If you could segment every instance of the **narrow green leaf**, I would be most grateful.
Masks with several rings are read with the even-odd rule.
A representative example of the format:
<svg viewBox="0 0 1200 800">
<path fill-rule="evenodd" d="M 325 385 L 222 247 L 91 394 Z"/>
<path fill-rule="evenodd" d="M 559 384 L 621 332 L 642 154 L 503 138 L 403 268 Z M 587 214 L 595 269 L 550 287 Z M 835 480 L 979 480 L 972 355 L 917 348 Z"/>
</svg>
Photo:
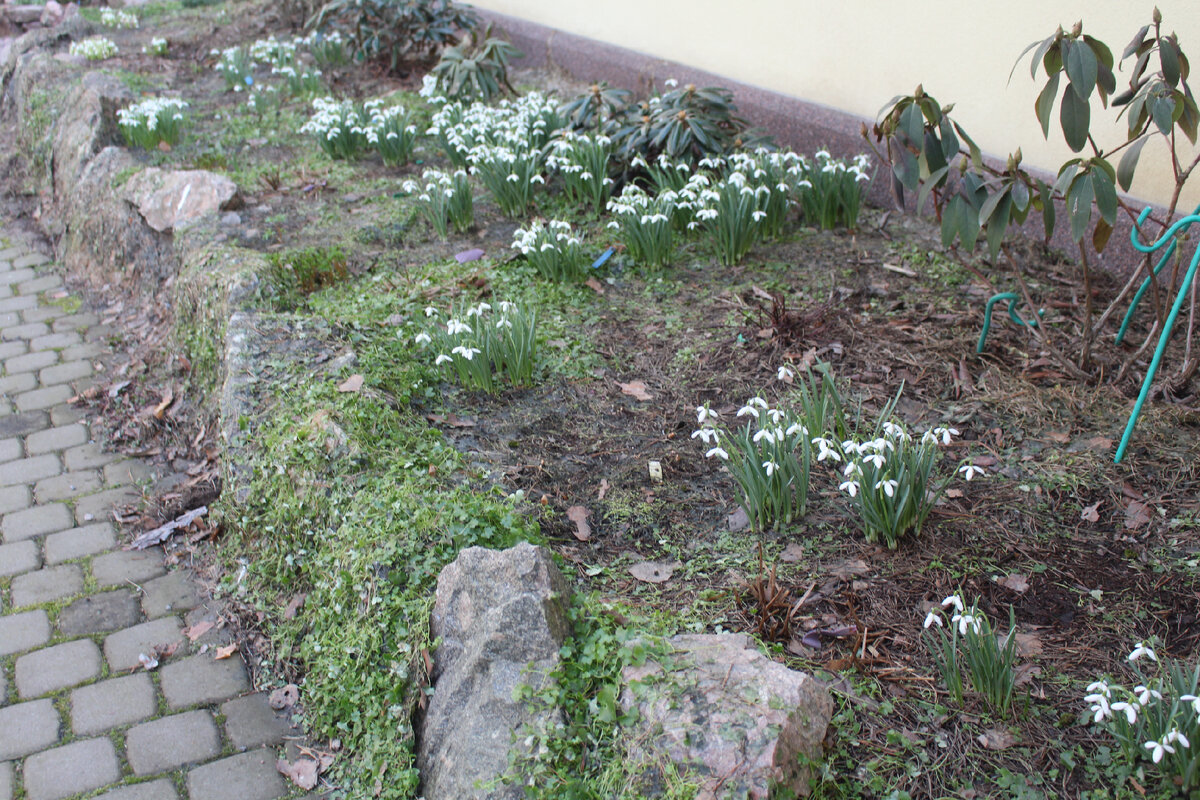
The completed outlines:
<svg viewBox="0 0 1200 800">
<path fill-rule="evenodd" d="M 1145 25 L 1138 31 L 1123 52 L 1121 59 L 1123 61 L 1134 54 L 1142 44 L 1151 26 Z"/>
<path fill-rule="evenodd" d="M 1055 73 L 1047 83 L 1039 95 L 1035 103 L 1035 113 L 1042 127 L 1044 138 L 1048 138 L 1048 133 L 1054 101 L 1057 96 L 1060 78 L 1059 73 Z"/>
<path fill-rule="evenodd" d="M 1055 36 L 1052 35 L 1041 42 L 1041 43 L 1031 60 L 1030 69 L 1031 79 L 1036 79 L 1036 75 L 1037 69 L 1040 64 L 1044 64 L 1044 59 L 1048 51 L 1055 44 Z"/>
<path fill-rule="evenodd" d="M 1071 85 L 1076 91 L 1079 96 L 1085 100 L 1089 99 L 1091 94 L 1095 87 L 1098 74 L 1098 65 L 1096 57 L 1090 47 L 1079 41 L 1073 41 L 1067 50 L 1065 67 Z"/>
<path fill-rule="evenodd" d="M 1061 195 L 1065 195 L 1066 189 L 1073 180 L 1079 169 L 1080 159 L 1073 159 L 1064 164 L 1061 168 L 1053 188 L 1054 192 Z"/>
<path fill-rule="evenodd" d="M 1092 239 L 1093 247 L 1097 253 L 1102 253 L 1111 235 L 1113 228 L 1106 220 L 1100 219 L 1097 223 L 1094 229 Z"/>
<path fill-rule="evenodd" d="M 1046 242 L 1052 237 L 1056 222 L 1056 211 L 1053 196 L 1053 191 L 1049 185 L 1044 182 L 1039 181 L 1039 188 Z"/>
<path fill-rule="evenodd" d="M 1094 172 L 1098 170 L 1105 173 L 1110 183 L 1116 181 L 1116 173 L 1110 162 L 1105 158 L 1097 156 L 1090 159 L 1089 162 Z"/>
<path fill-rule="evenodd" d="M 988 220 L 986 236 L 990 260 L 995 261 L 1004 238 L 1007 232 L 1011 207 L 1011 198 L 1006 193 L 994 212 Z"/>
<path fill-rule="evenodd" d="M 1052 41 L 1052 36 L 1050 40 L 1035 41 L 1026 46 L 1016 59 L 1012 68 L 1008 79 L 1010 84 L 1015 70 L 1027 53 L 1040 46 L 1047 46 L 1046 41 Z M 1032 62 L 1035 68 L 1039 58 L 1036 54 Z M 1030 76 L 1035 78 L 1035 75 Z"/>
<path fill-rule="evenodd" d="M 1122 157 L 1117 170 L 1117 180 L 1122 190 L 1128 192 L 1132 182 L 1141 150 L 1149 139 L 1146 135 L 1128 147 Z"/>
<path fill-rule="evenodd" d="M 905 108 L 900 117 L 900 129 L 914 147 L 919 147 L 923 139 L 923 119 L 918 107 L 914 104 Z"/>
<path fill-rule="evenodd" d="M 1086 99 L 1082 98 L 1075 90 L 1075 85 L 1072 81 L 1064 91 L 1060 111 L 1060 122 L 1066 141 L 1073 152 L 1080 152 L 1086 145 L 1090 122 L 1090 107 Z"/>
<path fill-rule="evenodd" d="M 1128 134 L 1127 138 L 1133 138 L 1138 135 L 1143 125 L 1142 117 L 1143 117 L 1145 106 L 1149 96 L 1147 92 L 1141 92 L 1130 102 L 1126 109 L 1128 114 Z"/>
<path fill-rule="evenodd" d="M 1093 184 L 1096 205 L 1102 219 L 1111 225 L 1115 224 L 1118 206 L 1118 200 L 1115 187 L 1110 176 L 1102 168 L 1092 172 Z"/>
<path fill-rule="evenodd" d="M 961 196 L 956 195 L 952 198 L 943 211 L 941 230 L 941 236 L 943 247 L 950 247 L 956 238 L 961 227 L 961 217 L 966 204 Z"/>
<path fill-rule="evenodd" d="M 1195 145 L 1197 137 L 1197 127 L 1200 122 L 1200 110 L 1193 99 L 1189 97 L 1185 97 L 1181 104 L 1182 106 L 1182 113 L 1177 123 L 1190 142 Z"/>
<path fill-rule="evenodd" d="M 916 211 L 919 213 L 924 206 L 927 198 L 933 189 L 937 187 L 939 183 L 943 182 L 945 177 L 949 173 L 950 166 L 945 166 L 933 172 L 932 172 L 926 180 L 922 182 L 916 205 Z"/>
<path fill-rule="evenodd" d="M 980 149 L 959 124 L 953 123 L 954 129 L 960 138 L 967 143 L 969 150 L 972 164 L 978 171 L 983 168 L 981 152 Z"/>
<path fill-rule="evenodd" d="M 1180 78 L 1180 66 L 1179 53 L 1173 41 L 1168 37 L 1163 36 L 1158 39 L 1160 61 L 1164 78 L 1171 87 L 1175 87 L 1178 83 Z"/>
<path fill-rule="evenodd" d="M 893 173 L 903 186 L 910 191 L 916 191 L 920 178 L 920 168 L 914 155 L 902 143 L 897 143 L 896 152 L 893 162 Z"/>
<path fill-rule="evenodd" d="M 1023 181 L 1017 180 L 1012 184 L 1011 195 L 1013 199 L 1014 206 L 1018 209 L 1023 212 L 1028 209 L 1030 201 L 1030 195 L 1029 190 Z"/>
<path fill-rule="evenodd" d="M 1168 98 L 1159 96 L 1151 98 L 1150 102 L 1152 119 L 1160 131 L 1165 136 L 1169 136 L 1174 122 L 1173 116 L 1174 112 L 1174 103 Z"/>
<path fill-rule="evenodd" d="M 923 176 L 927 177 L 931 173 L 947 166 L 947 161 L 942 152 L 942 146 L 933 130 L 926 130 L 924 136 L 924 165 Z"/>
<path fill-rule="evenodd" d="M 1083 34 L 1083 40 L 1092 51 L 1101 67 L 1105 67 L 1111 70 L 1114 65 L 1114 59 L 1111 51 L 1105 43 L 1089 35 Z"/>
<path fill-rule="evenodd" d="M 968 253 L 973 251 L 979 236 L 981 228 L 979 217 L 972 207 L 968 204 L 964 203 L 964 211 L 960 220 L 959 237 Z"/>
<path fill-rule="evenodd" d="M 942 147 L 942 152 L 945 160 L 948 164 L 958 152 L 960 146 L 957 137 L 954 132 L 954 127 L 951 121 L 947 117 L 943 116 L 939 124 L 939 130 Z"/>
<path fill-rule="evenodd" d="M 997 208 L 1000 204 L 1008 195 L 1012 185 L 1005 185 L 997 191 L 989 195 L 982 205 L 979 210 L 979 218 L 981 223 L 990 224 L 991 219 Z"/>
<path fill-rule="evenodd" d="M 1077 178 L 1068 190 L 1066 201 L 1068 219 L 1070 223 L 1072 240 L 1077 242 L 1081 241 L 1087 230 L 1090 221 L 1092 205 L 1094 194 L 1092 176 L 1085 173 Z"/>
<path fill-rule="evenodd" d="M 1047 50 L 1043 58 L 1043 67 L 1047 75 L 1063 70 L 1063 48 L 1066 44 L 1068 40 L 1063 38 L 1057 47 L 1053 46 Z"/>
</svg>

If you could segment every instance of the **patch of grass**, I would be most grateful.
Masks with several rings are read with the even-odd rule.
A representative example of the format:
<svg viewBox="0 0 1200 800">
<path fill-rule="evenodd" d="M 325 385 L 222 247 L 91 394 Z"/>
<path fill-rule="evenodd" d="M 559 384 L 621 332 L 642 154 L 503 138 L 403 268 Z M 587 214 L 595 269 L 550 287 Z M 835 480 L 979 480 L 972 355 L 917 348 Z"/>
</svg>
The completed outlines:
<svg viewBox="0 0 1200 800">
<path fill-rule="evenodd" d="M 337 246 L 294 249 L 268 254 L 266 258 L 270 268 L 260 289 L 261 298 L 278 311 L 288 311 L 296 309 L 307 295 L 345 280 L 348 276 L 347 259 L 344 251 Z"/>
</svg>

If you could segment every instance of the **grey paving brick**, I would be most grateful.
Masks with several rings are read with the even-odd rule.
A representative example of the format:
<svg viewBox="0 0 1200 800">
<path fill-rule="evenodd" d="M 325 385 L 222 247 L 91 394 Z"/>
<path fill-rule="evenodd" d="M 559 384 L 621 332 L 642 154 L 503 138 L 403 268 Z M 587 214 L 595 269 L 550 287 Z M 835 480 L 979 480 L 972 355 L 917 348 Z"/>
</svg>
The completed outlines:
<svg viewBox="0 0 1200 800">
<path fill-rule="evenodd" d="M 142 620 L 137 599 L 134 590 L 124 589 L 91 595 L 80 598 L 61 610 L 57 619 L 58 630 L 65 636 L 78 636 L 109 632 L 134 626 Z"/>
<path fill-rule="evenodd" d="M 112 524 L 104 522 L 92 524 L 52 534 L 45 539 L 45 557 L 47 563 L 54 564 L 103 552 L 116 546 L 116 535 Z"/>
<path fill-rule="evenodd" d="M 191 610 L 195 608 L 201 603 L 201 597 L 197 586 L 192 576 L 186 570 L 180 569 L 142 584 L 142 608 L 148 619 Z"/>
<path fill-rule="evenodd" d="M 0 577 L 6 577 L 38 569 L 41 565 L 41 557 L 38 546 L 35 542 L 27 540 L 8 544 L 0 545 Z"/>
<path fill-rule="evenodd" d="M 32 497 L 28 486 L 18 485 L 0 488 L 0 514 L 5 514 L 27 508 L 32 505 Z"/>
<path fill-rule="evenodd" d="M 21 312 L 0 312 L 0 327 L 9 327 L 19 324 L 23 321 L 27 322 L 35 320 L 26 319 Z"/>
<path fill-rule="evenodd" d="M 76 735 L 92 735 L 125 725 L 145 720 L 157 714 L 157 698 L 152 680 L 146 672 L 106 680 L 74 690 L 70 696 L 70 716 L 72 729 Z"/>
<path fill-rule="evenodd" d="M 30 340 L 30 350 L 34 352 L 63 350 L 68 347 L 82 343 L 82 337 L 76 332 L 70 331 L 56 333 L 50 332 L 45 335 L 35 337 Z"/>
<path fill-rule="evenodd" d="M 13 259 L 12 264 L 13 269 L 21 269 L 38 266 L 44 264 L 51 263 L 51 258 L 40 253 L 27 253 Z M 62 282 L 59 278 L 56 285 Z"/>
<path fill-rule="evenodd" d="M 0 657 L 24 651 L 45 644 L 51 637 L 49 618 L 43 609 L 26 612 L 0 616 Z"/>
<path fill-rule="evenodd" d="M 0 394 L 9 395 L 14 395 L 30 391 L 34 389 L 38 386 L 37 376 L 32 372 L 21 372 L 23 373 L 12 374 L 0 379 Z"/>
<path fill-rule="evenodd" d="M 105 485 L 114 487 L 136 485 L 155 480 L 158 476 L 158 470 L 145 462 L 137 460 L 121 460 L 106 465 L 103 472 Z"/>
<path fill-rule="evenodd" d="M 4 462 L 23 457 L 24 454 L 21 440 L 15 437 L 12 437 L 0 440 L 0 462 Z"/>
<path fill-rule="evenodd" d="M 192 769 L 188 774 L 186 783 L 190 800 L 229 800 L 234 797 L 240 800 L 274 800 L 285 795 L 288 789 L 275 767 L 276 757 L 273 751 L 260 749 L 233 756 Z"/>
<path fill-rule="evenodd" d="M 67 383 L 91 376 L 95 372 L 91 363 L 85 360 L 76 360 L 43 369 L 39 374 L 38 378 L 42 385 L 49 386 L 63 383 Z"/>
<path fill-rule="evenodd" d="M 65 385 L 59 385 L 34 390 L 15 395 L 13 399 L 16 409 L 22 412 L 32 410 L 45 409 L 58 404 L 66 402 L 74 393 L 70 387 Z"/>
<path fill-rule="evenodd" d="M 166 778 L 157 780 L 121 787 L 97 796 L 92 800 L 179 800 L 173 784 Z"/>
<path fill-rule="evenodd" d="M 104 653 L 111 669 L 115 671 L 132 669 L 140 664 L 139 654 L 152 655 L 156 648 L 164 648 L 183 642 L 184 638 L 181 625 L 177 618 L 169 617 L 146 622 L 111 634 L 104 640 Z M 159 668 L 164 669 L 174 665 L 169 665 Z"/>
<path fill-rule="evenodd" d="M 104 452 L 97 443 L 89 443 L 67 450 L 64 454 L 64 460 L 69 472 L 84 469 L 101 467 L 118 459 L 119 454 Z"/>
<path fill-rule="evenodd" d="M 15 608 L 19 608 L 46 603 L 79 594 L 83 589 L 83 577 L 81 568 L 74 563 L 52 567 L 48 567 L 14 577 L 10 587 L 12 603 Z"/>
<path fill-rule="evenodd" d="M 55 426 L 61 426 L 82 421 L 86 417 L 82 409 L 67 405 L 58 405 L 49 410 L 51 424 Z"/>
<path fill-rule="evenodd" d="M 61 357 L 63 361 L 69 361 L 86 358 L 95 358 L 110 352 L 108 348 L 94 341 L 91 341 L 66 348 L 61 353 Z M 89 337 L 93 331 L 89 330 Z"/>
<path fill-rule="evenodd" d="M 136 505 L 141 497 L 141 493 L 133 487 L 121 487 L 78 498 L 75 503 L 75 518 L 81 524 L 97 521 L 113 519 L 112 511 L 116 508 Z"/>
<path fill-rule="evenodd" d="M 67 313 L 62 307 L 51 305 L 42 305 L 35 308 L 27 309 L 20 314 L 24 322 L 46 322 L 63 316 Z"/>
<path fill-rule="evenodd" d="M 166 572 L 162 564 L 162 551 L 158 548 L 149 548 L 143 551 L 118 551 L 98 556 L 92 560 L 92 573 L 100 587 L 123 585 L 131 583 L 139 585 Z"/>
<path fill-rule="evenodd" d="M 62 282 L 58 276 L 51 275 L 47 275 L 23 282 L 17 285 L 17 290 L 20 295 L 35 295 L 58 287 Z"/>
<path fill-rule="evenodd" d="M 11 291 L 11 287 L 36 277 L 34 270 L 26 268 L 27 269 L 14 269 L 6 272 L 0 273 L 0 284 Z"/>
<path fill-rule="evenodd" d="M 0 360 L 11 358 L 28 352 L 27 343 L 22 340 L 13 340 L 15 341 L 4 342 L 0 343 Z M 0 303 L 5 302 L 0 299 Z"/>
<path fill-rule="evenodd" d="M 76 472 L 69 472 L 39 481 L 35 485 L 33 491 L 38 502 L 43 503 L 74 498 L 93 493 L 99 490 L 103 484 L 98 470 L 85 470 Z"/>
<path fill-rule="evenodd" d="M 30 652 L 18 658 L 15 665 L 15 681 L 20 697 L 26 699 L 37 697 L 47 693 L 74 686 L 97 677 L 103 668 L 99 647 L 89 639 L 81 639 Z"/>
<path fill-rule="evenodd" d="M 61 465 L 58 456 L 54 454 L 47 454 L 13 461 L 0 464 L 0 486 L 7 486 L 34 482 L 61 473 Z"/>
<path fill-rule="evenodd" d="M 219 661 L 214 658 L 214 653 L 210 651 L 177 661 L 160 668 L 160 685 L 165 698 L 170 708 L 182 708 L 194 705 L 223 701 L 246 692 L 250 689 L 244 665 L 239 654 Z"/>
<path fill-rule="evenodd" d="M 2 762 L 0 765 L 0 800 L 12 800 L 14 791 L 14 782 L 12 764 L 9 762 Z"/>
<path fill-rule="evenodd" d="M 85 329 L 99 323 L 99 317 L 92 313 L 86 313 L 73 314 L 61 317 L 52 324 L 52 328 L 55 332 L 67 330 L 72 330 Z"/>
<path fill-rule="evenodd" d="M 33 538 L 44 534 L 57 532 L 73 526 L 74 517 L 70 509 L 62 503 L 53 503 L 48 505 L 36 506 L 6 514 L 0 524 L 0 532 L 5 542 L 10 542 Z"/>
<path fill-rule="evenodd" d="M 10 376 L 21 374 L 34 373 L 57 363 L 59 359 L 58 353 L 51 351 L 32 352 L 7 359 L 4 365 L 6 374 Z"/>
<path fill-rule="evenodd" d="M 0 300 L 0 312 L 17 311 L 38 307 L 38 299 L 35 297 L 16 297 L 8 296 Z"/>
<path fill-rule="evenodd" d="M 298 732 L 286 717 L 271 708 L 264 693 L 257 693 L 225 702 L 220 708 L 220 712 L 225 718 L 225 728 L 228 739 L 239 750 L 268 745 L 277 745 L 283 742 L 285 736 L 294 735 Z"/>
<path fill-rule="evenodd" d="M 84 425 L 76 423 L 70 425 L 55 427 L 29 434 L 26 438 L 26 447 L 30 456 L 58 450 L 63 450 L 86 443 L 89 438 L 88 428 Z"/>
<path fill-rule="evenodd" d="M 55 744 L 59 738 L 59 718 L 51 700 L 43 699 L 0 708 L 0 760 L 8 760 L 24 756 Z"/>
<path fill-rule="evenodd" d="M 46 335 L 50 332 L 49 326 L 44 323 L 25 323 L 23 324 L 15 325 L 0 329 L 0 339 L 6 340 L 29 340 L 38 336 Z M 5 283 L 4 276 L 0 276 L 0 284 Z"/>
<path fill-rule="evenodd" d="M 50 417 L 44 410 L 11 415 L 0 421 L 0 437 L 9 437 L 22 436 L 50 426 Z"/>
<path fill-rule="evenodd" d="M 219 732 L 210 712 L 203 710 L 196 710 L 139 724 L 131 728 L 126 735 L 126 753 L 129 764 L 136 775 L 142 776 L 155 774 L 182 766 L 207 760 L 219 754 L 220 750 Z"/>
<path fill-rule="evenodd" d="M 120 766 L 113 743 L 105 737 L 78 741 L 55 749 L 33 754 L 25 760 L 23 768 L 24 787 L 28 800 L 57 800 L 103 787 L 120 779 Z"/>
</svg>

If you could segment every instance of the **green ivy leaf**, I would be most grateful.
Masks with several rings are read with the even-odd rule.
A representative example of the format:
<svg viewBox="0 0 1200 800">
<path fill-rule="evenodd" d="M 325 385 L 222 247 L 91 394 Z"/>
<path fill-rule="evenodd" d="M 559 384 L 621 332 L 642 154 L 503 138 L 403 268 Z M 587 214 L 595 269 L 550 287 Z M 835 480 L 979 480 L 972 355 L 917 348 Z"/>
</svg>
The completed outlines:
<svg viewBox="0 0 1200 800">
<path fill-rule="evenodd" d="M 1066 142 L 1073 152 L 1080 152 L 1086 145 L 1090 122 L 1090 107 L 1086 99 L 1082 98 L 1075 90 L 1075 85 L 1073 82 L 1067 86 L 1062 98 L 1060 112 L 1060 122 Z"/>
</svg>

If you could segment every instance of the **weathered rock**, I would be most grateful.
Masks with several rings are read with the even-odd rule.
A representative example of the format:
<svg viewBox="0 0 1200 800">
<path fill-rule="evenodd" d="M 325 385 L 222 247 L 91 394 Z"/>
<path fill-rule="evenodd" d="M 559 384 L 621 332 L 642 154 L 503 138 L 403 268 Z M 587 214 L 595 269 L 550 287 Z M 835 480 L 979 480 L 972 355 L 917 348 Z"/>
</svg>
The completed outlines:
<svg viewBox="0 0 1200 800">
<path fill-rule="evenodd" d="M 133 176 L 124 186 L 123 195 L 136 206 L 148 225 L 156 231 L 165 232 L 173 230 L 206 215 L 236 207 L 240 200 L 235 183 L 220 175 L 202 170 L 163 171 L 157 168 L 149 168 Z"/>
<path fill-rule="evenodd" d="M 122 81 L 115 76 L 97 72 L 90 72 L 83 76 L 79 86 L 66 105 L 59 121 L 53 144 L 53 174 L 55 195 L 66 202 L 74 192 L 88 163 L 105 148 L 121 141 L 117 123 L 117 110 L 125 106 L 133 99 L 132 94 Z M 113 189 L 109 184 L 105 190 L 110 197 Z"/>
<path fill-rule="evenodd" d="M 523 543 L 502 552 L 475 547 L 464 550 L 439 576 L 431 633 L 442 641 L 434 659 L 434 692 L 421 727 L 418 756 L 423 782 L 423 796 L 429 800 L 451 800 L 522 797 L 521 786 L 503 785 L 491 790 L 480 789 L 505 773 L 511 750 L 523 746 L 513 740 L 528 725 L 538 731 L 561 720 L 560 711 L 535 712 L 513 698 L 514 689 L 522 684 L 541 686 L 558 660 L 558 651 L 568 632 L 566 609 L 568 586 L 545 549 Z"/>
<path fill-rule="evenodd" d="M 697 798 L 767 798 L 775 785 L 804 796 L 809 792 L 810 764 L 821 756 L 824 735 L 832 714 L 832 701 L 826 689 L 806 674 L 792 670 L 759 654 L 749 637 L 739 634 L 681 635 L 669 640 L 675 651 L 665 672 L 662 665 L 653 661 L 623 670 L 624 687 L 619 700 L 626 713 L 636 706 L 638 713 L 629 756 L 631 764 L 646 763 L 642 793 L 653 797 L 661 777 L 653 766 L 666 756 L 702 788 Z"/>
</svg>

